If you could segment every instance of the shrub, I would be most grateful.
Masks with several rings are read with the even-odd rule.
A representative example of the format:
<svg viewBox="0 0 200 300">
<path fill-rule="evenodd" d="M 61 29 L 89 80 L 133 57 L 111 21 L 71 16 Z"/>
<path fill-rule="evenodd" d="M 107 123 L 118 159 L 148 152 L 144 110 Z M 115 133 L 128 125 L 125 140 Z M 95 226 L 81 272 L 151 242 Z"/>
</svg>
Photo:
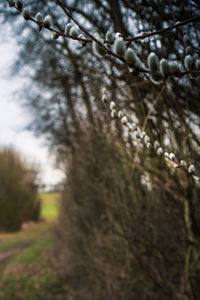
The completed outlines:
<svg viewBox="0 0 200 300">
<path fill-rule="evenodd" d="M 187 257 L 187 234 L 184 224 L 184 191 L 182 185 L 183 177 L 180 181 L 177 176 L 165 172 L 166 167 L 162 164 L 160 158 L 153 158 L 149 164 L 152 173 L 150 178 L 142 165 L 136 169 L 134 179 L 132 175 L 133 165 L 130 159 L 131 154 L 124 144 L 100 133 L 86 132 L 82 142 L 71 160 L 67 182 L 67 187 L 63 195 L 62 211 L 56 237 L 56 257 L 58 268 L 62 277 L 66 279 L 74 299 L 93 299 L 98 300 L 117 299 L 183 299 L 185 280 L 185 261 Z M 194 273 L 192 281 L 193 287 L 193 293 L 199 294 L 198 281 L 198 274 Z M 159 164 L 163 174 L 158 182 L 156 175 L 154 180 L 152 174 Z M 173 188 L 169 190 L 169 183 L 172 179 L 174 184 Z M 192 196 L 194 201 L 196 196 Z"/>
<path fill-rule="evenodd" d="M 0 217 L 0 230 L 13 231 L 19 230 L 23 222 L 30 221 L 38 221 L 40 213 L 40 202 L 38 196 L 38 192 L 36 182 L 36 177 L 37 173 L 35 169 L 27 164 L 20 156 L 17 152 L 11 149 L 1 149 L 0 152 Z"/>
</svg>

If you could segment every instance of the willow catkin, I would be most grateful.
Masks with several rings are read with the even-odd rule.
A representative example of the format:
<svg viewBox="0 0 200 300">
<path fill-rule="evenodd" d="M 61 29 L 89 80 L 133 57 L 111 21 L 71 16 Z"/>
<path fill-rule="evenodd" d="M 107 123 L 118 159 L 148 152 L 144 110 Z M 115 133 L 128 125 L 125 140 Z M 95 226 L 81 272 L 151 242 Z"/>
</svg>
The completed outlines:
<svg viewBox="0 0 200 300">
<path fill-rule="evenodd" d="M 114 53 L 118 55 L 119 56 L 124 56 L 126 50 L 125 43 L 123 39 L 123 38 L 120 37 L 116 39 L 114 43 L 113 48 Z"/>
</svg>

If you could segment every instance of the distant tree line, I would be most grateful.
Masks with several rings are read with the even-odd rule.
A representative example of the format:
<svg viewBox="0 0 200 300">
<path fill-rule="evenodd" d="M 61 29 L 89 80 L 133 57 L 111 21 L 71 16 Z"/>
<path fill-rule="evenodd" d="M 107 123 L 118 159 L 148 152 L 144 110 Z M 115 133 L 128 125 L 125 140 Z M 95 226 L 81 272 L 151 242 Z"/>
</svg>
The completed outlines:
<svg viewBox="0 0 200 300">
<path fill-rule="evenodd" d="M 5 148 L 0 150 L 0 231 L 17 231 L 21 229 L 21 225 L 26 222 L 31 221 L 38 221 L 40 216 L 40 201 L 38 195 L 37 176 L 37 172 L 34 167 L 27 163 L 14 149 Z"/>
</svg>

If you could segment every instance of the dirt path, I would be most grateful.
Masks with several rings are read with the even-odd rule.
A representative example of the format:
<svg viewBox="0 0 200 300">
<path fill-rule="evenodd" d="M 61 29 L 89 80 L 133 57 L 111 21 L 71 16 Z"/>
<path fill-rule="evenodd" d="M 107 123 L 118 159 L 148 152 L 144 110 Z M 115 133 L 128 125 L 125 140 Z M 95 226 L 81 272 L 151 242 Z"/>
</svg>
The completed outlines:
<svg viewBox="0 0 200 300">
<path fill-rule="evenodd" d="M 35 241 L 33 240 L 27 240 L 29 241 L 25 241 L 21 242 L 18 244 L 0 253 L 0 263 L 7 259 L 9 257 L 16 253 L 17 251 L 24 248 L 28 246 Z"/>
<path fill-rule="evenodd" d="M 0 246 L 7 245 L 8 245 L 6 250 L 0 251 L 0 263 L 4 262 L 5 260 L 16 253 L 16 252 L 29 246 L 36 241 L 45 234 L 52 231 L 52 225 L 49 226 L 50 223 L 46 222 L 48 223 L 39 223 L 33 226 L 32 226 L 26 230 L 25 230 L 15 234 L 17 235 L 13 237 L 13 241 L 17 241 L 14 245 L 9 245 L 7 240 L 0 241 Z M 32 235 L 35 230 L 34 236 L 29 236 Z M 20 235 L 21 236 L 16 236 L 18 235 Z M 23 240 L 20 239 L 24 238 L 23 239 Z"/>
</svg>

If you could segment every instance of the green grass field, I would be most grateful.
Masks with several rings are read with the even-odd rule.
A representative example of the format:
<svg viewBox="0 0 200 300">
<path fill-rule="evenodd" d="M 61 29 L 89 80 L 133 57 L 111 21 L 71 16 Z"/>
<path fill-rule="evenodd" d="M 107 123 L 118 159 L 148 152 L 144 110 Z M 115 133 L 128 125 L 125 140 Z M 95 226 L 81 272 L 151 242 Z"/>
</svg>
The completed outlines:
<svg viewBox="0 0 200 300">
<path fill-rule="evenodd" d="M 55 227 L 59 211 L 59 193 L 47 193 L 41 195 L 42 205 L 41 216 L 45 221 L 36 224 L 32 224 L 24 230 L 16 233 L 0 234 L 0 300 L 40 300 L 66 299 L 66 292 L 63 284 L 58 280 L 53 261 L 53 231 Z"/>
<path fill-rule="evenodd" d="M 42 203 L 41 216 L 46 219 L 54 219 L 58 217 L 59 207 L 59 197 L 60 197 L 59 193 L 44 193 L 42 194 L 41 195 Z"/>
</svg>

